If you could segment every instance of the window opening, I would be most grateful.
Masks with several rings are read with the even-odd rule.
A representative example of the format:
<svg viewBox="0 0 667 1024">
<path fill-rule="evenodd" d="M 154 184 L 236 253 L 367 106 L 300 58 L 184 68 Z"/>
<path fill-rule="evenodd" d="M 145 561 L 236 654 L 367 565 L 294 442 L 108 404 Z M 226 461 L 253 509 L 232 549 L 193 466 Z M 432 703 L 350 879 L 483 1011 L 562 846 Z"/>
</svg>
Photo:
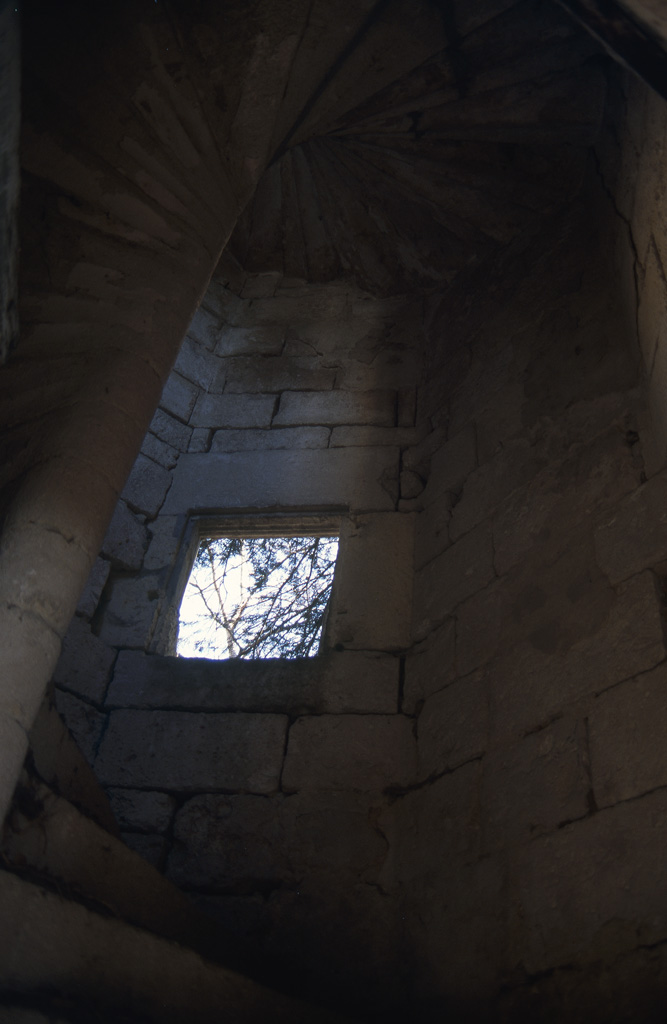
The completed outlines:
<svg viewBox="0 0 667 1024">
<path fill-rule="evenodd" d="M 299 535 L 276 535 L 276 529 L 258 524 L 253 535 L 201 535 L 180 608 L 177 653 L 181 657 L 219 659 L 297 658 L 315 656 L 319 650 L 331 593 L 339 540 L 328 521 L 308 535 L 303 527 Z"/>
</svg>

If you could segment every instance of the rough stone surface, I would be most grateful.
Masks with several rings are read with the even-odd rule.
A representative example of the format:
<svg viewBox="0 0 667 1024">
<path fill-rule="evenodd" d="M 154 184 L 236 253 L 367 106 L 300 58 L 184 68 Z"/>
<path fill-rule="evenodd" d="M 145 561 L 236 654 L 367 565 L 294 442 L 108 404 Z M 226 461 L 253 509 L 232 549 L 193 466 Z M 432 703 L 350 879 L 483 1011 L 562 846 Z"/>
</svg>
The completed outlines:
<svg viewBox="0 0 667 1024">
<path fill-rule="evenodd" d="M 591 768 L 596 802 L 600 807 L 637 797 L 646 792 L 667 785 L 667 749 L 663 740 L 667 726 L 667 667 L 663 664 L 635 679 L 616 686 L 599 696 L 589 718 Z"/>
<path fill-rule="evenodd" d="M 267 428 L 271 422 L 275 405 L 275 398 L 270 395 L 245 394 L 241 395 L 212 395 L 200 394 L 190 420 L 192 427 L 219 428 L 223 427 L 240 428 Z"/>
<path fill-rule="evenodd" d="M 396 711 L 398 694 L 399 659 L 386 655 L 362 652 L 336 652 L 314 658 L 289 660 L 279 659 L 209 661 L 204 659 L 165 658 L 132 651 L 122 651 L 119 655 L 107 702 L 109 707 L 164 708 L 186 706 L 193 710 L 230 710 L 300 714 L 308 712 L 315 714 L 352 712 L 389 713 Z"/>
<path fill-rule="evenodd" d="M 108 579 L 110 571 L 110 564 L 108 560 L 98 557 L 94 564 L 82 593 L 79 599 L 76 610 L 78 615 L 91 619 L 98 605 L 100 598 Z"/>
<path fill-rule="evenodd" d="M 94 764 L 97 747 L 105 725 L 106 717 L 85 701 L 81 700 L 72 694 L 56 689 L 55 698 L 56 707 L 89 764 Z"/>
<path fill-rule="evenodd" d="M 233 454 L 186 455 L 180 459 L 164 509 L 165 514 L 178 514 L 194 507 L 210 509 L 293 507 L 296 503 L 302 507 L 346 507 L 360 511 L 393 509 L 397 494 L 398 450 L 393 448 L 344 450 L 252 452 Z"/>
<path fill-rule="evenodd" d="M 492 700 L 495 706 L 494 727 L 499 736 L 514 736 L 542 724 L 569 703 L 586 696 L 591 696 L 654 666 L 665 658 L 665 645 L 659 595 L 655 578 L 650 572 L 645 572 L 618 587 L 616 599 L 600 627 L 591 635 L 584 637 L 562 653 L 540 651 L 526 644 L 516 646 L 513 652 L 497 660 L 489 676 Z"/>
<path fill-rule="evenodd" d="M 172 564 L 181 546 L 183 524 L 181 519 L 176 516 L 159 515 L 149 528 L 150 540 L 144 560 L 144 569 L 150 572 L 162 569 Z"/>
<path fill-rule="evenodd" d="M 284 791 L 350 789 L 368 792 L 392 786 L 404 786 L 412 780 L 414 771 L 414 740 L 411 721 L 403 716 L 349 715 L 332 715 L 322 717 L 298 719 L 290 729 L 288 746 L 282 780 Z"/>
<path fill-rule="evenodd" d="M 337 390 L 325 392 L 303 392 L 289 391 L 283 393 L 274 421 L 275 425 L 309 425 L 364 424 L 380 426 L 394 426 L 395 414 L 395 393 L 380 391 L 372 392 L 349 392 Z"/>
<path fill-rule="evenodd" d="M 188 451 L 192 453 L 199 453 L 208 451 L 211 439 L 211 431 L 206 428 L 194 428 L 189 444 Z"/>
<path fill-rule="evenodd" d="M 193 430 L 177 420 L 159 408 L 155 413 L 148 430 L 164 443 L 180 452 L 188 451 L 189 441 Z"/>
<path fill-rule="evenodd" d="M 279 355 L 283 349 L 284 341 L 284 329 L 280 326 L 260 325 L 252 327 L 225 327 L 222 331 L 216 346 L 216 354 L 222 356 L 253 355 Z"/>
<path fill-rule="evenodd" d="M 144 833 L 165 833 L 170 826 L 175 808 L 175 799 L 167 793 L 128 789 L 112 789 L 108 793 L 112 810 L 121 828 L 127 830 L 134 830 Z"/>
<path fill-rule="evenodd" d="M 160 400 L 160 408 L 183 422 L 187 423 L 198 396 L 198 388 L 175 372 L 171 373 L 167 381 Z"/>
<path fill-rule="evenodd" d="M 385 650 L 401 650 L 410 644 L 411 593 L 413 554 L 413 517 L 402 513 L 388 513 L 353 517 L 343 520 L 329 615 L 325 631 L 327 642 L 333 646 L 340 644 L 350 648 Z"/>
<path fill-rule="evenodd" d="M 595 532 L 595 546 L 599 564 L 613 584 L 642 570 L 667 560 L 667 476 L 663 473 L 654 477 L 618 504 Z"/>
<path fill-rule="evenodd" d="M 155 517 L 163 503 L 171 482 L 171 475 L 167 470 L 140 454 L 135 463 L 123 492 L 122 497 L 132 509 L 142 512 L 151 518 Z"/>
<path fill-rule="evenodd" d="M 119 647 L 131 647 L 143 649 L 150 643 L 157 613 L 160 582 L 156 575 L 143 575 L 138 577 L 117 578 L 111 585 L 109 599 L 101 625 L 99 635 L 106 644 Z"/>
<path fill-rule="evenodd" d="M 115 564 L 127 570 L 140 569 L 148 540 L 146 528 L 128 508 L 124 501 L 119 501 L 102 546 L 102 554 Z"/>
<path fill-rule="evenodd" d="M 448 619 L 421 643 L 414 646 L 406 656 L 403 701 L 402 711 L 412 715 L 422 701 L 454 680 L 458 673 L 455 660 L 456 644 L 456 624 L 454 619 Z"/>
<path fill-rule="evenodd" d="M 287 718 L 281 715 L 209 714 L 172 711 L 131 711 L 120 710 L 111 713 L 95 765 L 96 772 L 104 785 L 137 788 L 151 788 L 182 792 L 211 789 L 242 790 L 258 793 L 272 793 L 277 787 L 282 764 Z"/>
<path fill-rule="evenodd" d="M 434 625 L 441 621 L 465 599 L 483 588 L 495 577 L 491 532 L 488 524 L 481 524 L 478 528 L 462 538 L 435 558 L 416 573 L 414 608 L 414 619 L 416 635 L 419 639 Z"/>
<path fill-rule="evenodd" d="M 326 448 L 329 441 L 329 429 L 322 427 L 290 427 L 278 429 L 249 431 L 245 430 L 219 430 L 215 432 L 211 444 L 211 452 L 222 452 L 251 451 L 274 449 Z"/>
<path fill-rule="evenodd" d="M 483 783 L 484 841 L 487 851 L 514 842 L 525 842 L 542 833 L 556 829 L 566 822 L 585 817 L 589 813 L 590 781 L 585 765 L 585 731 L 582 723 L 570 720 L 564 720 L 526 737 L 514 747 L 486 754 L 483 764 Z"/>
<path fill-rule="evenodd" d="M 93 634 L 89 624 L 79 617 L 75 616 L 64 639 L 61 654 L 54 673 L 54 682 L 93 702 L 101 704 L 104 700 L 111 673 L 111 669 L 117 653 Z"/>
<path fill-rule="evenodd" d="M 172 469 L 176 464 L 178 460 L 180 452 L 175 448 L 163 441 L 155 435 L 151 433 L 147 433 L 141 447 L 141 453 L 154 462 L 168 470 Z"/>
<path fill-rule="evenodd" d="M 480 756 L 484 753 L 488 740 L 488 684 L 482 672 L 457 680 L 427 698 L 419 715 L 418 722 L 419 777 L 425 778 L 456 767 L 467 761 Z"/>
</svg>

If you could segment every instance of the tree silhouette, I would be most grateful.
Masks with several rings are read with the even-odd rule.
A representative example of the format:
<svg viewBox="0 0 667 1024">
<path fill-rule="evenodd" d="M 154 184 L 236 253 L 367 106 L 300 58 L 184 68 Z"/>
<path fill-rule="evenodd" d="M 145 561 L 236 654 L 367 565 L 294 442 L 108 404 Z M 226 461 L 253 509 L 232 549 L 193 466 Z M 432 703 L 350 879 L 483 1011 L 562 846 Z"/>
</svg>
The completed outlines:
<svg viewBox="0 0 667 1024">
<path fill-rule="evenodd" d="M 292 658 L 313 656 L 317 652 L 331 590 L 337 547 L 337 537 L 207 538 L 200 543 L 181 607 L 178 648 L 179 655 L 218 658 Z"/>
</svg>

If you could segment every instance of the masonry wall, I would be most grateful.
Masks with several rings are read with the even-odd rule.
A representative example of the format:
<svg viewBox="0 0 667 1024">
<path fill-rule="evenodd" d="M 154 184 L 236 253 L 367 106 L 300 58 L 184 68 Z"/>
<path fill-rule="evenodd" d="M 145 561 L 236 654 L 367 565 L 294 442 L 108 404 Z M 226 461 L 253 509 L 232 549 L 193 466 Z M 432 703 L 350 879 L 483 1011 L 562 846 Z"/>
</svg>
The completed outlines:
<svg viewBox="0 0 667 1024">
<path fill-rule="evenodd" d="M 394 804 L 398 885 L 402 887 L 406 953 L 419 995 L 439 1020 L 443 1003 L 477 1018 L 488 1009 L 493 1020 L 647 1020 L 664 1009 L 666 996 L 667 876 L 664 865 L 667 764 L 663 736 L 667 720 L 664 619 L 664 473 L 647 474 L 639 425 L 641 364 L 613 251 L 618 229 L 615 211 L 593 177 L 581 208 L 532 245 L 433 305 L 428 325 L 431 359 L 429 382 L 420 392 L 417 413 L 441 424 L 415 538 L 414 649 L 407 658 L 403 711 L 417 715 L 418 765 L 416 786 Z"/>
</svg>

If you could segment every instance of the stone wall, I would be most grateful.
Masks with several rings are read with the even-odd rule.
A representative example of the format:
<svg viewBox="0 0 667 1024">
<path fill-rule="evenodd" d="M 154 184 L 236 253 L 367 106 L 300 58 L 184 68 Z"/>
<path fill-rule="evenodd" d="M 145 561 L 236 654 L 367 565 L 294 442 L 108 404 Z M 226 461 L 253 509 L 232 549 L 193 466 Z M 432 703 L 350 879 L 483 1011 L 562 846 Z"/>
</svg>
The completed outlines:
<svg viewBox="0 0 667 1024">
<path fill-rule="evenodd" d="M 664 944 L 667 939 L 667 873 L 664 867 L 667 761 L 661 736 L 667 721 L 663 585 L 667 538 L 664 527 L 663 472 L 647 478 L 638 413 L 640 355 L 633 345 L 613 257 L 617 215 L 592 184 L 582 220 L 572 219 L 487 273 L 483 289 L 478 273 L 433 306 L 428 324 L 431 359 L 429 382 L 419 394 L 419 414 L 442 422 L 442 440 L 434 454 L 415 537 L 414 648 L 407 658 L 403 710 L 417 716 L 418 764 L 416 785 L 393 805 L 393 837 L 405 917 L 405 945 L 419 998 L 446 1005 L 482 1015 L 485 1002 L 495 1020 L 629 1020 L 665 1005 Z"/>
</svg>

